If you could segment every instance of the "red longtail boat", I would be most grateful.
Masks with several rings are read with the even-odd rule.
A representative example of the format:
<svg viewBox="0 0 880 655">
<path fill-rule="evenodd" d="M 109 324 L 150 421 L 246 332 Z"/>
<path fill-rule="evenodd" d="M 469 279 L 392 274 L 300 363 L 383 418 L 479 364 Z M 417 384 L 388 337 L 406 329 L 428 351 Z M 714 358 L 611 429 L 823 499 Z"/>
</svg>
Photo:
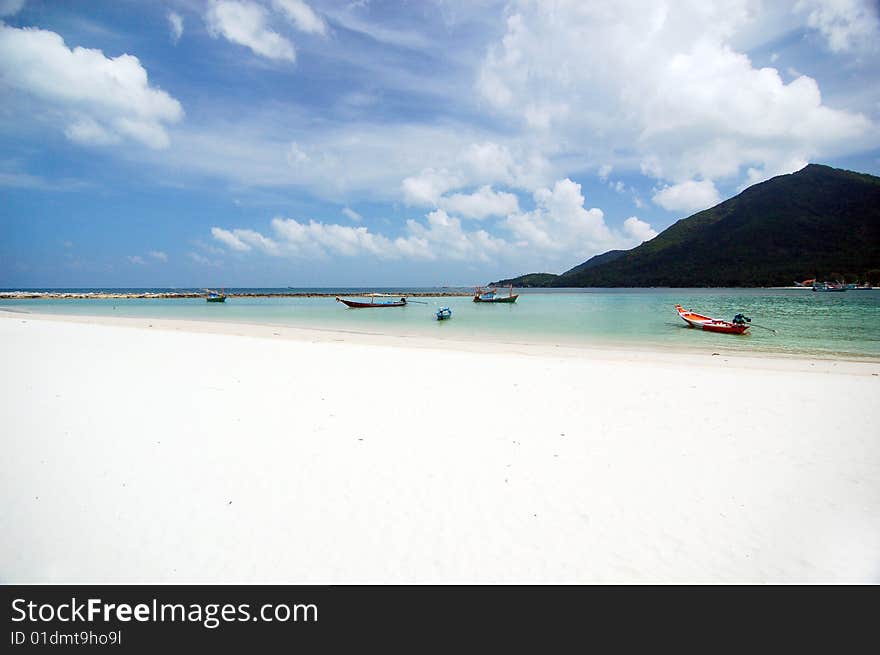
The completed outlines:
<svg viewBox="0 0 880 655">
<path fill-rule="evenodd" d="M 708 331 L 732 334 L 743 334 L 751 327 L 746 322 L 751 320 L 739 314 L 735 317 L 733 322 L 713 318 L 701 315 L 692 311 L 684 310 L 679 303 L 675 307 L 680 317 L 692 327 L 696 327 Z"/>
</svg>

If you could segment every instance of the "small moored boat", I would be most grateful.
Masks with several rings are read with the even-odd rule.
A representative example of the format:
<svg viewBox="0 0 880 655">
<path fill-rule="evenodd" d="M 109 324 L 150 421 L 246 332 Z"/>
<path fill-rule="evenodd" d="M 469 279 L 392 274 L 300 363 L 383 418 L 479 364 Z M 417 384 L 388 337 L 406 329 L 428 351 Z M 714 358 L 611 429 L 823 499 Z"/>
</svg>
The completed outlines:
<svg viewBox="0 0 880 655">
<path fill-rule="evenodd" d="M 675 308 L 681 318 L 692 327 L 696 327 L 708 331 L 732 334 L 743 334 L 751 326 L 747 324 L 752 320 L 738 313 L 732 321 L 727 321 L 713 318 L 698 314 L 692 311 L 684 310 L 680 304 L 676 304 Z"/>
<path fill-rule="evenodd" d="M 440 307 L 435 315 L 438 321 L 450 319 L 452 316 L 452 310 L 448 307 Z"/>
<path fill-rule="evenodd" d="M 209 289 L 205 289 L 206 293 L 207 291 L 206 301 L 212 303 L 223 303 L 226 299 L 225 288 L 220 292 Z"/>
<path fill-rule="evenodd" d="M 814 282 L 811 289 L 815 292 L 846 292 L 848 287 L 844 284 L 836 282 L 824 282 Z"/>
<path fill-rule="evenodd" d="M 401 307 L 406 305 L 407 301 L 405 297 L 400 297 L 399 300 L 384 300 L 376 301 L 376 297 L 384 298 L 389 296 L 386 294 L 370 294 L 370 302 L 365 302 L 352 300 L 336 297 L 335 301 L 344 303 L 348 308 L 373 308 L 396 307 Z"/>
<path fill-rule="evenodd" d="M 514 303 L 518 297 L 518 294 L 512 294 L 512 284 L 509 287 L 509 296 L 498 296 L 496 288 L 483 289 L 480 287 L 476 287 L 473 302 L 490 303 Z"/>
</svg>

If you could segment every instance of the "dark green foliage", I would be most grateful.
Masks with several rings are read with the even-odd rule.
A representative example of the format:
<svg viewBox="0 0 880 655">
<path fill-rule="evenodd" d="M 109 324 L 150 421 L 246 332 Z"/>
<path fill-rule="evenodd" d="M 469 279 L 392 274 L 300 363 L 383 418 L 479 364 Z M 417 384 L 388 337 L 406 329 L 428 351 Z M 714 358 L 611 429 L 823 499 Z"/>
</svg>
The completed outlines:
<svg viewBox="0 0 880 655">
<path fill-rule="evenodd" d="M 516 278 L 506 279 L 490 283 L 489 286 L 505 286 L 512 285 L 516 287 L 544 287 L 551 286 L 551 282 L 560 276 L 555 274 L 547 273 L 533 273 L 520 276 Z"/>
<path fill-rule="evenodd" d="M 820 165 L 809 165 L 797 173 L 780 176 L 748 188 L 738 195 L 714 207 L 677 222 L 655 238 L 629 251 L 612 251 L 598 257 L 606 259 L 592 266 L 594 258 L 549 281 L 549 285 L 558 287 L 609 286 L 668 286 L 675 287 L 782 286 L 813 277 L 822 279 L 846 270 L 863 277 L 868 270 L 880 268 L 880 178 Z"/>
<path fill-rule="evenodd" d="M 585 262 L 565 272 L 561 275 L 570 277 L 578 275 L 582 272 L 616 260 L 625 255 L 629 251 L 621 250 L 613 250 L 594 256 Z"/>
</svg>

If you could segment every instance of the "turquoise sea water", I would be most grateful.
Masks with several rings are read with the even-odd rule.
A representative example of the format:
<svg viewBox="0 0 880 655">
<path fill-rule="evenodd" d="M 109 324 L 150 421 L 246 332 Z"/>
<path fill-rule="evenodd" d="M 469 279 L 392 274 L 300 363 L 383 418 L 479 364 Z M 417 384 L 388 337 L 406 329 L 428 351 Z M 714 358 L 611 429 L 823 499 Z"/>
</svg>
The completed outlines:
<svg viewBox="0 0 880 655">
<path fill-rule="evenodd" d="M 0 308 L 43 313 L 222 321 L 343 330 L 410 336 L 428 336 L 446 339 L 552 343 L 576 345 L 668 347 L 701 351 L 728 350 L 837 357 L 880 358 L 880 290 L 824 293 L 790 289 L 586 289 L 554 290 L 524 289 L 515 305 L 476 304 L 468 297 L 411 298 L 411 304 L 402 308 L 349 310 L 332 298 L 228 298 L 225 304 L 210 304 L 201 299 L 54 300 L 48 299 L 0 300 Z M 775 329 L 777 334 L 755 327 L 743 336 L 715 334 L 688 328 L 673 309 L 676 302 L 703 314 L 729 320 L 740 311 L 753 319 L 753 324 Z M 454 313 L 452 320 L 437 322 L 433 313 L 441 306 L 450 306 Z"/>
</svg>

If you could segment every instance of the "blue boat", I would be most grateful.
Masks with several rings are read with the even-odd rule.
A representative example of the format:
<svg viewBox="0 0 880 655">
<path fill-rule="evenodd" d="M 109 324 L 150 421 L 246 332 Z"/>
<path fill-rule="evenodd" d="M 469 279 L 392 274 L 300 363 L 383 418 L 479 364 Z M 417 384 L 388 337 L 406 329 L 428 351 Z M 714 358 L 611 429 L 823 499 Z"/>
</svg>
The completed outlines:
<svg viewBox="0 0 880 655">
<path fill-rule="evenodd" d="M 448 307 L 441 307 L 436 313 L 437 320 L 444 320 L 448 319 L 452 317 L 452 310 Z"/>
<path fill-rule="evenodd" d="M 205 289 L 206 293 L 206 301 L 212 303 L 223 303 L 226 299 L 225 288 L 220 292 L 209 289 Z"/>
</svg>

